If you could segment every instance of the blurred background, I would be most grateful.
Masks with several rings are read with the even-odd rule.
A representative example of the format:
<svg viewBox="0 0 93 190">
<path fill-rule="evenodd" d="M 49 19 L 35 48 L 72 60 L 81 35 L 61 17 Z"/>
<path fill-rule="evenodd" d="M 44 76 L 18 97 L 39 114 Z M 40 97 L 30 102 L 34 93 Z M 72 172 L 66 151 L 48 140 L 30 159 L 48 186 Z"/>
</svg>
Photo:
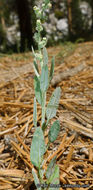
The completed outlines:
<svg viewBox="0 0 93 190">
<path fill-rule="evenodd" d="M 47 15 L 47 21 L 42 25 L 44 25 L 44 29 L 42 33 L 42 36 L 47 36 L 48 41 L 47 46 L 52 46 L 61 43 L 69 41 L 76 42 L 80 42 L 93 40 L 93 0 L 53 0 L 51 1 L 52 5 L 52 7 L 49 11 L 48 9 L 45 14 Z M 37 47 L 33 39 L 33 38 L 35 32 L 35 28 L 36 18 L 33 9 L 34 4 L 39 6 L 42 1 L 43 0 L 0 0 L 0 52 L 5 53 L 22 52 L 31 50 L 31 46 Z"/>
</svg>

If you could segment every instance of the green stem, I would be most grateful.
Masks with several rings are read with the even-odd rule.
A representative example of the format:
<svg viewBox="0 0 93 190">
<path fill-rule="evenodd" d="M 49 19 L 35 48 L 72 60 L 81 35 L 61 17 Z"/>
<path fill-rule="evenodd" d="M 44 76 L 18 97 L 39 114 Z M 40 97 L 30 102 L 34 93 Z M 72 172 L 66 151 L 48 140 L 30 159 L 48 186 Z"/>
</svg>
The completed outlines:
<svg viewBox="0 0 93 190">
<path fill-rule="evenodd" d="M 38 51 L 41 55 L 42 54 L 41 47 L 40 49 L 39 44 L 41 41 L 41 33 L 42 32 L 38 31 L 39 38 L 38 45 Z M 40 61 L 41 69 L 42 71 L 42 60 Z"/>
<path fill-rule="evenodd" d="M 42 92 L 42 120 L 41 124 L 42 126 L 45 121 L 45 112 L 46 106 L 45 108 L 46 104 L 46 92 Z"/>
<path fill-rule="evenodd" d="M 38 47 L 38 51 L 41 52 L 41 50 L 39 46 L 39 44 L 41 41 L 41 34 L 39 30 L 38 32 L 39 38 Z"/>
<path fill-rule="evenodd" d="M 40 184 L 44 184 L 44 181 L 40 174 L 40 167 L 38 170 L 38 175 L 40 182 Z M 46 188 L 41 187 L 41 190 L 46 190 Z"/>
</svg>

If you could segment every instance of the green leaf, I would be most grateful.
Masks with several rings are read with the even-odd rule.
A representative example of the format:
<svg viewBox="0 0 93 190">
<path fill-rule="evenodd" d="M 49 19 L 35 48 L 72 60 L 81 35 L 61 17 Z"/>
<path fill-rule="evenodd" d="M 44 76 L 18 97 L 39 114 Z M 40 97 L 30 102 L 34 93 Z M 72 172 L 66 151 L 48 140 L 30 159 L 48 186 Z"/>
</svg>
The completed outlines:
<svg viewBox="0 0 93 190">
<path fill-rule="evenodd" d="M 42 158 L 46 150 L 46 146 L 45 145 L 43 132 L 41 128 L 39 126 L 38 129 L 37 127 L 33 137 L 32 142 L 30 153 L 30 159 L 33 165 L 39 168 L 42 161 Z"/>
<path fill-rule="evenodd" d="M 59 170 L 59 166 L 56 165 L 54 169 L 54 172 L 51 176 L 48 182 L 50 185 L 49 190 L 54 190 L 57 188 L 53 187 L 55 188 L 51 187 L 52 183 L 54 185 L 58 185 L 59 187 Z M 59 188 L 58 186 L 57 190 L 59 190 Z"/>
<path fill-rule="evenodd" d="M 37 77 L 39 77 L 39 71 L 38 66 L 35 60 L 34 61 L 34 66 L 33 64 L 34 70 L 34 71 Z"/>
<path fill-rule="evenodd" d="M 45 121 L 42 126 L 42 129 L 44 132 L 47 126 Z"/>
<path fill-rule="evenodd" d="M 46 91 L 48 87 L 49 82 L 48 79 L 48 69 L 47 65 L 44 65 L 42 68 L 41 76 L 40 81 L 40 88 L 42 92 Z"/>
<path fill-rule="evenodd" d="M 52 80 L 54 72 L 55 59 L 53 56 L 51 63 L 51 65 L 49 77 L 50 81 Z"/>
<path fill-rule="evenodd" d="M 60 124 L 58 120 L 56 120 L 51 127 L 49 131 L 48 136 L 50 142 L 54 142 L 57 138 L 58 135 L 60 131 Z"/>
<path fill-rule="evenodd" d="M 33 46 L 32 48 L 32 52 L 35 58 L 35 52 Z"/>
<path fill-rule="evenodd" d="M 47 179 L 49 179 L 54 172 L 56 161 L 56 155 L 50 162 L 47 169 L 46 174 Z"/>
<path fill-rule="evenodd" d="M 44 65 L 47 65 L 48 63 L 48 54 L 46 48 L 44 46 L 43 51 L 43 53 Z"/>
<path fill-rule="evenodd" d="M 34 104 L 33 117 L 33 122 L 35 127 L 37 127 L 37 109 L 36 98 L 34 98 Z"/>
<path fill-rule="evenodd" d="M 38 32 L 37 32 L 34 34 L 34 38 L 38 44 L 40 36 Z"/>
<path fill-rule="evenodd" d="M 35 169 L 32 169 L 32 173 L 34 180 L 36 186 L 38 190 L 41 190 L 41 187 L 38 187 L 38 184 L 40 184 L 40 182 L 36 173 L 34 170 Z"/>
<path fill-rule="evenodd" d="M 48 121 L 52 118 L 56 116 L 56 112 L 58 107 L 59 101 L 61 95 L 61 91 L 60 87 L 57 87 L 54 91 L 47 106 L 46 110 L 46 114 Z"/>
<path fill-rule="evenodd" d="M 42 94 L 40 88 L 40 82 L 38 77 L 36 75 L 34 78 L 34 85 L 35 95 L 37 100 L 40 105 L 42 104 Z"/>
<path fill-rule="evenodd" d="M 40 169 L 39 171 L 39 175 L 42 180 L 45 172 L 45 170 L 44 169 Z M 42 167 L 41 166 L 41 168 L 42 168 Z"/>
</svg>

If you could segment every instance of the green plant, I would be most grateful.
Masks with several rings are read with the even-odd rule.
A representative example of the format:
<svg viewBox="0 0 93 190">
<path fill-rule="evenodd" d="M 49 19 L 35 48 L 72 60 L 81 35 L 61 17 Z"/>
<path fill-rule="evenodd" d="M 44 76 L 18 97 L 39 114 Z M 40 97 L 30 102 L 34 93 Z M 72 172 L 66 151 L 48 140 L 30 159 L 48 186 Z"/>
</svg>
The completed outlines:
<svg viewBox="0 0 93 190">
<path fill-rule="evenodd" d="M 44 159 L 44 155 L 49 147 L 50 143 L 53 143 L 56 139 L 59 133 L 60 129 L 60 124 L 58 120 L 56 120 L 50 128 L 49 130 L 48 137 L 49 141 L 47 145 L 45 144 L 44 137 L 44 133 L 51 119 L 56 116 L 56 112 L 58 107 L 61 91 L 60 87 L 57 87 L 54 91 L 49 101 L 48 105 L 46 105 L 46 96 L 47 90 L 51 81 L 53 77 L 54 69 L 54 65 L 55 61 L 54 57 L 52 58 L 50 72 L 48 69 L 48 55 L 47 51 L 45 47 L 47 42 L 47 40 L 44 36 L 44 38 L 41 37 L 41 33 L 43 29 L 42 24 L 42 20 L 44 23 L 45 17 L 45 10 L 51 7 L 50 0 L 43 0 L 43 2 L 41 6 L 41 9 L 36 6 L 34 8 L 36 15 L 37 20 L 36 25 L 36 32 L 34 36 L 36 43 L 37 41 L 38 47 L 38 52 L 35 52 L 33 48 L 32 47 L 34 58 L 34 65 L 33 63 L 35 73 L 34 82 L 35 97 L 34 100 L 33 121 L 35 128 L 35 132 L 32 141 L 30 152 L 30 159 L 33 165 L 35 166 L 36 170 L 32 168 L 32 172 L 34 179 L 35 184 L 37 188 L 37 189 L 41 190 L 45 189 L 46 190 L 51 190 L 55 189 L 52 185 L 60 184 L 59 183 L 59 168 L 57 164 L 56 166 L 56 157 L 51 160 L 46 171 L 43 169 L 43 165 L 45 161 Z M 41 123 L 41 127 L 37 127 L 37 100 L 40 105 L 41 105 L 42 113 Z M 40 65 L 40 70 L 39 68 Z"/>
</svg>

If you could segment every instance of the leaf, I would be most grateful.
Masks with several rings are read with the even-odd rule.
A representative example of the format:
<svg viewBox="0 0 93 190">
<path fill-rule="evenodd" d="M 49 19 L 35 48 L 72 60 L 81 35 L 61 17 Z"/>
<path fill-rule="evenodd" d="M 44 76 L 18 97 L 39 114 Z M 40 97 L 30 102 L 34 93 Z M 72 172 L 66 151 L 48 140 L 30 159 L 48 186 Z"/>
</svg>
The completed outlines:
<svg viewBox="0 0 93 190">
<path fill-rule="evenodd" d="M 51 127 L 49 131 L 48 136 L 50 142 L 54 142 L 57 138 L 58 135 L 60 131 L 60 124 L 58 120 L 56 120 Z"/>
<path fill-rule="evenodd" d="M 40 88 L 40 82 L 38 77 L 36 75 L 34 78 L 34 85 L 35 95 L 37 100 L 40 105 L 42 104 L 42 94 Z"/>
<path fill-rule="evenodd" d="M 50 162 L 47 169 L 46 174 L 47 179 L 49 179 L 54 172 L 56 161 L 56 155 Z"/>
<path fill-rule="evenodd" d="M 39 171 L 39 175 L 42 180 L 45 172 L 45 170 L 44 169 L 40 169 Z"/>
<path fill-rule="evenodd" d="M 46 150 L 46 146 L 45 145 L 43 132 L 41 128 L 39 126 L 38 129 L 37 127 L 33 137 L 32 142 L 30 153 L 30 159 L 33 165 L 39 168 L 42 160 L 42 156 L 43 156 Z"/>
<path fill-rule="evenodd" d="M 36 76 L 39 77 L 39 71 L 38 66 L 35 60 L 34 61 L 34 66 L 33 64 L 34 71 Z"/>
<path fill-rule="evenodd" d="M 40 88 L 42 92 L 46 91 L 48 87 L 49 82 L 48 79 L 48 69 L 47 65 L 44 65 L 42 68 L 41 76 L 40 81 Z"/>
<path fill-rule="evenodd" d="M 43 133 L 45 130 L 47 126 L 45 121 L 42 126 Z"/>
<path fill-rule="evenodd" d="M 35 52 L 33 46 L 32 47 L 32 52 L 35 58 Z"/>
<path fill-rule="evenodd" d="M 43 51 L 43 53 L 44 65 L 47 65 L 48 63 L 48 56 L 46 48 L 44 46 Z"/>
<path fill-rule="evenodd" d="M 55 190 L 55 189 L 59 190 L 59 187 L 57 187 L 55 188 L 56 185 L 60 186 L 59 185 L 59 166 L 56 165 L 54 169 L 54 172 L 51 176 L 48 183 L 50 183 L 50 185 L 49 190 Z M 55 185 L 53 189 L 52 185 Z"/>
<path fill-rule="evenodd" d="M 53 56 L 51 63 L 51 65 L 49 77 L 50 81 L 52 80 L 54 72 L 55 59 Z"/>
<path fill-rule="evenodd" d="M 39 41 L 39 38 L 40 36 L 38 32 L 37 31 L 34 35 L 34 38 L 38 44 Z"/>
<path fill-rule="evenodd" d="M 61 95 L 61 91 L 60 87 L 57 87 L 54 91 L 47 106 L 46 110 L 46 114 L 48 121 L 52 118 L 56 116 L 56 112 L 58 107 L 59 101 Z"/>
<path fill-rule="evenodd" d="M 37 127 L 37 109 L 36 98 L 34 98 L 34 104 L 33 117 L 33 122 L 35 127 Z"/>
<path fill-rule="evenodd" d="M 35 184 L 38 190 L 42 190 L 40 189 L 42 188 L 37 186 L 41 183 L 40 182 L 36 173 L 34 170 L 34 168 L 32 169 L 32 173 L 34 180 Z"/>
</svg>

